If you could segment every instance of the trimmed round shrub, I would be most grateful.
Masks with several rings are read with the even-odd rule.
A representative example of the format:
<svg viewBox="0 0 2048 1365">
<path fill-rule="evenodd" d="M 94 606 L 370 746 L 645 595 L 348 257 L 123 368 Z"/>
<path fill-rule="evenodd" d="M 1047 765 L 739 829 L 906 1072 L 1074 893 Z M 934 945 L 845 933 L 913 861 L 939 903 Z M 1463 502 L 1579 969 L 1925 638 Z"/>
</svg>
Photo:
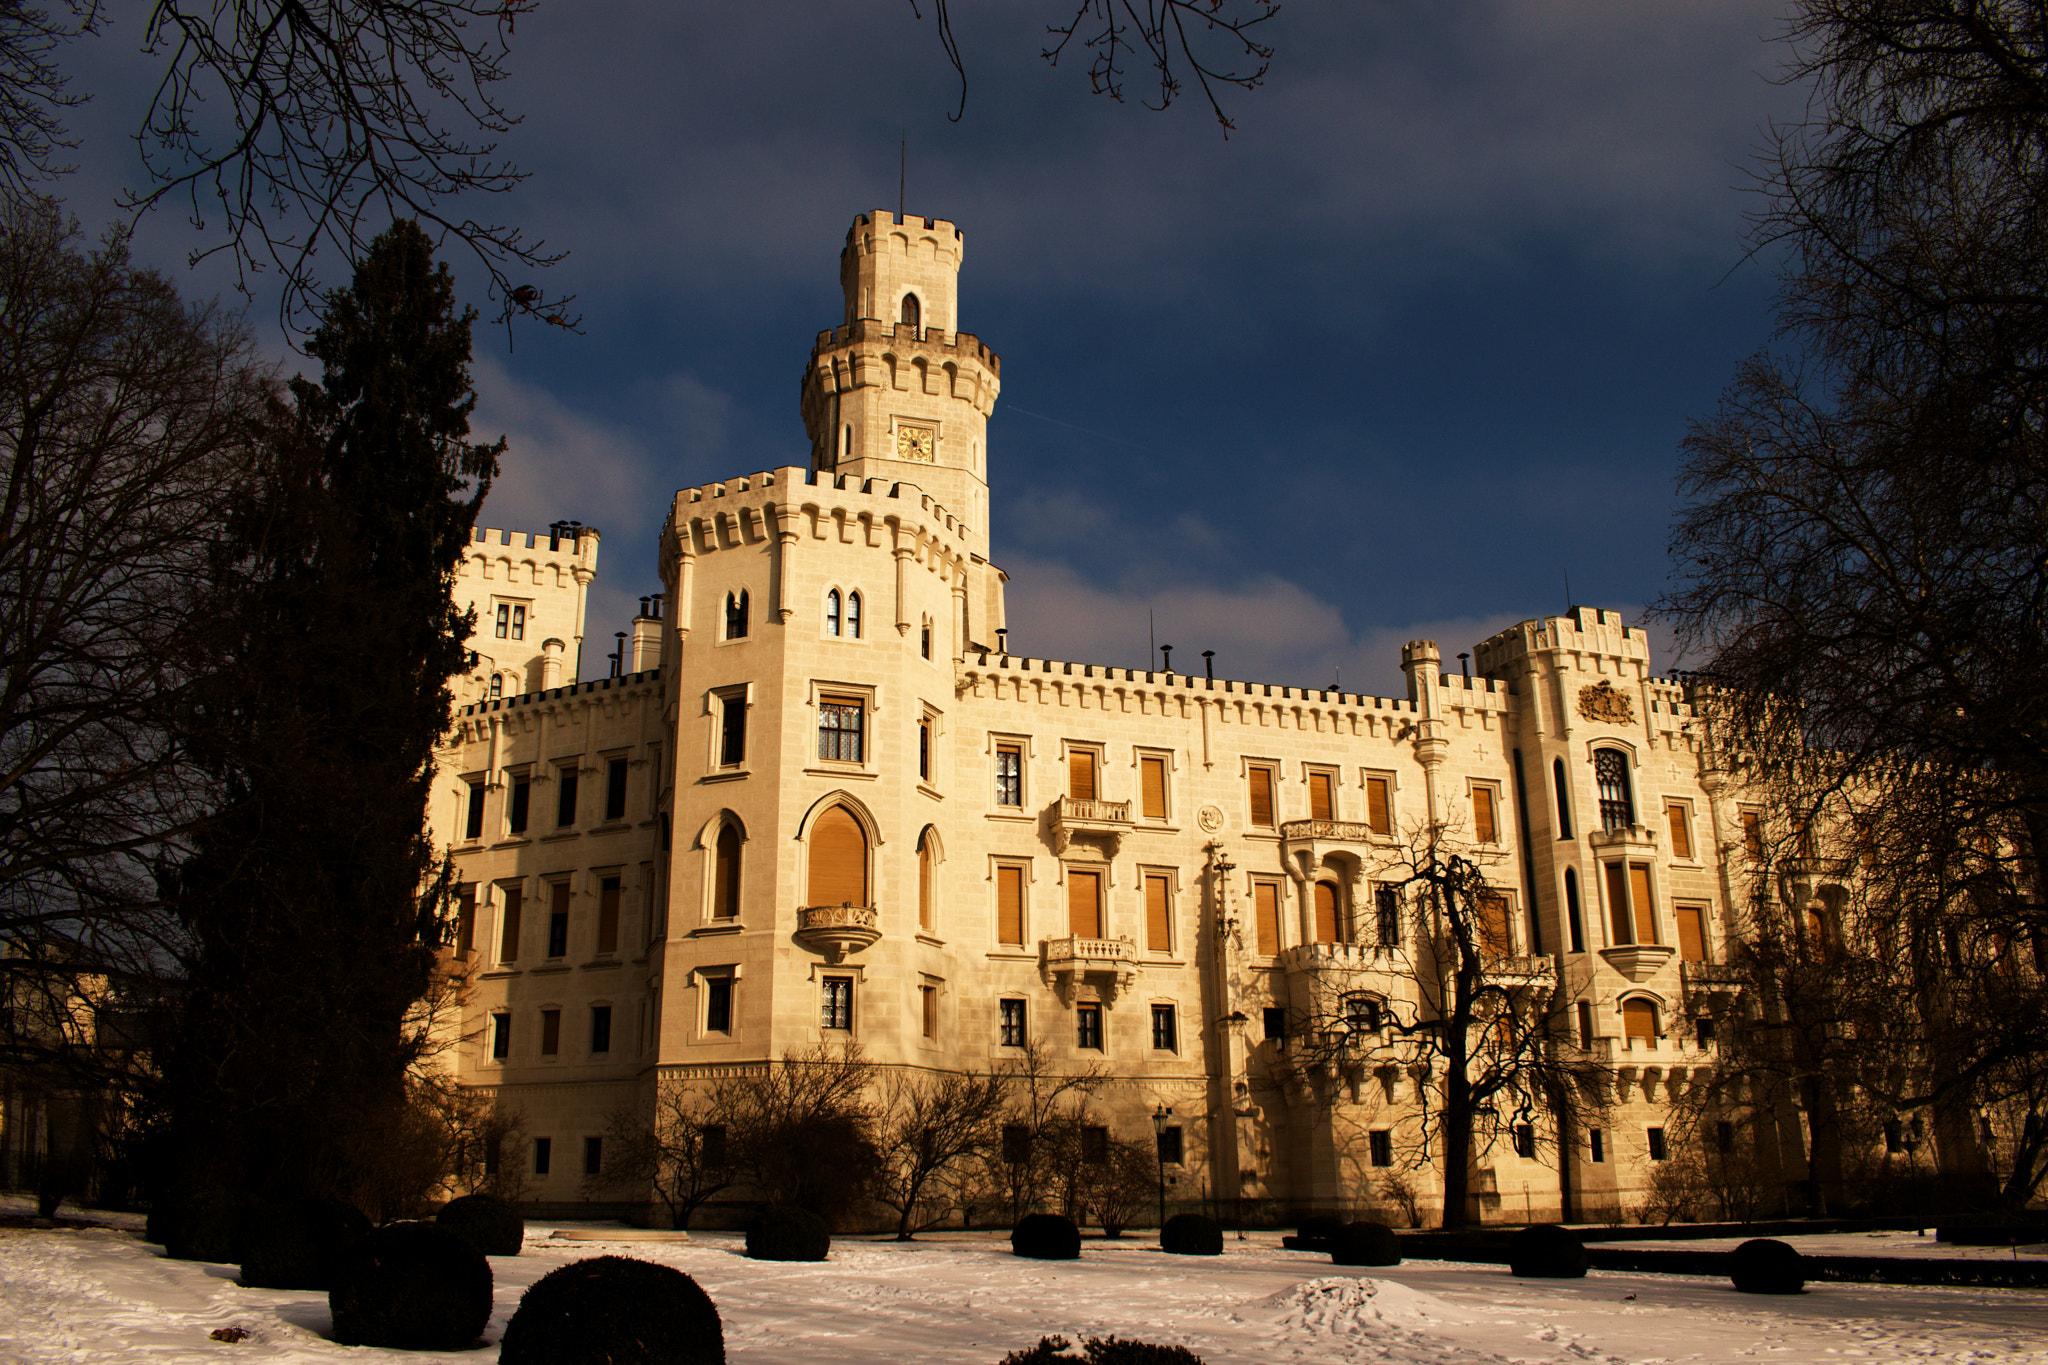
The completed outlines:
<svg viewBox="0 0 2048 1365">
<path fill-rule="evenodd" d="M 407 1350 L 460 1350 L 473 1345 L 490 1319 L 494 1283 L 487 1259 L 468 1242 L 430 1222 L 399 1222 L 379 1227 L 340 1255 L 329 1291 L 335 1341 L 344 1344 Z"/>
<path fill-rule="evenodd" d="M 499 1358 L 503 1365 L 723 1365 L 726 1359 L 720 1317 L 711 1299 L 690 1276 L 669 1266 L 609 1254 L 578 1261 L 549 1272 L 524 1293 L 503 1335 Z"/>
<path fill-rule="evenodd" d="M 1013 1254 L 1034 1259 L 1077 1259 L 1080 1253 L 1080 1234 L 1075 1223 L 1062 1216 L 1050 1214 L 1031 1214 L 1020 1220 L 1013 1229 L 1011 1239 Z"/>
<path fill-rule="evenodd" d="M 1346 1266 L 1393 1266 L 1401 1263 L 1402 1255 L 1398 1239 L 1392 1229 L 1383 1223 L 1361 1220 L 1342 1227 L 1331 1240 L 1330 1247 L 1333 1263 Z"/>
<path fill-rule="evenodd" d="M 1320 1249 L 1335 1241 L 1346 1225 L 1338 1218 L 1322 1216 L 1311 1216 L 1302 1219 L 1298 1225 L 1297 1236 L 1302 1242 L 1321 1244 L 1314 1249 Z"/>
<path fill-rule="evenodd" d="M 1806 1277 L 1801 1253 L 1787 1243 L 1772 1239 L 1751 1239 L 1738 1246 L 1731 1255 L 1731 1279 L 1737 1292 L 1758 1294 L 1797 1294 L 1803 1292 Z"/>
<path fill-rule="evenodd" d="M 243 1258 L 243 1235 L 249 1212 L 249 1202 L 235 1194 L 209 1193 L 175 1203 L 166 1209 L 157 1229 L 168 1258 L 207 1262 L 239 1263 Z"/>
<path fill-rule="evenodd" d="M 525 1228 L 523 1216 L 507 1201 L 489 1195 L 473 1194 L 455 1199 L 441 1209 L 434 1220 L 440 1227 L 466 1241 L 487 1256 L 516 1256 L 521 1252 Z"/>
<path fill-rule="evenodd" d="M 1510 1274 L 1522 1278 L 1583 1278 L 1587 1272 L 1588 1262 L 1583 1242 L 1576 1232 L 1557 1224 L 1527 1226 L 1509 1238 Z"/>
<path fill-rule="evenodd" d="M 253 1206 L 244 1224 L 240 1283 L 247 1287 L 323 1290 L 329 1288 L 340 1255 L 372 1230 L 368 1219 L 358 1210 L 342 1201 L 311 1199 Z"/>
<path fill-rule="evenodd" d="M 801 1207 L 774 1205 L 761 1210 L 746 1228 L 746 1252 L 751 1258 L 775 1261 L 824 1261 L 827 1257 L 831 1242 L 828 1224 L 817 1214 Z"/>
<path fill-rule="evenodd" d="M 1182 1213 L 1169 1218 L 1161 1229 L 1160 1244 L 1164 1251 L 1172 1254 L 1214 1256 L 1222 1254 L 1224 1238 L 1220 1224 L 1215 1220 L 1195 1213 Z"/>
</svg>

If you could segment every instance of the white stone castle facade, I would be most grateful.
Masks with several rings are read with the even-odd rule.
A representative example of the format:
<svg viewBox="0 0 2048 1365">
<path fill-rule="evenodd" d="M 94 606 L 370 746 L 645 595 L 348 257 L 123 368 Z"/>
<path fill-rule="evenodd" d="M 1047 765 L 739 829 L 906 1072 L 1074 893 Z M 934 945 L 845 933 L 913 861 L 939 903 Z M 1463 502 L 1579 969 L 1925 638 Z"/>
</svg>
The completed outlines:
<svg viewBox="0 0 2048 1365">
<path fill-rule="evenodd" d="M 656 1078 L 709 1078 L 821 1042 L 852 1042 L 885 1067 L 989 1071 L 1040 1038 L 1061 1066 L 1102 1065 L 1116 1078 L 1091 1105 L 1104 1127 L 1147 1142 L 1160 1107 L 1171 1108 L 1173 1200 L 1385 1212 L 1381 1181 L 1412 1158 L 1426 1077 L 1381 1067 L 1321 1095 L 1289 1081 L 1287 1022 L 1330 991 L 1414 1006 L 1413 955 L 1430 953 L 1430 927 L 1381 882 L 1416 830 L 1440 824 L 1486 856 L 1507 910 L 1492 930 L 1501 975 L 1568 1000 L 1577 1045 L 1614 1066 L 1620 1100 L 1602 1122 L 1523 1156 L 1505 1134 L 1477 1155 L 1474 1212 L 1490 1220 L 1602 1216 L 1631 1206 L 1661 1148 L 1668 1099 L 1716 1064 L 1701 1002 L 1743 886 L 1743 810 L 1704 767 L 1682 689 L 1650 675 L 1644 633 L 1597 609 L 1526 622 L 1475 647 L 1476 676 L 1446 673 L 1431 641 L 1405 648 L 1406 696 L 1383 698 L 1036 658 L 1008 652 L 1002 572 L 989 561 L 988 424 L 1000 388 L 997 356 L 958 326 L 955 291 L 964 240 L 952 223 L 876 212 L 855 219 L 842 256 L 845 319 L 818 337 L 801 390 L 811 461 L 679 492 L 659 543 L 665 595 L 636 620 L 616 677 L 575 681 L 599 537 L 573 525 L 540 535 L 480 531 L 459 587 L 478 612 L 479 689 L 442 748 L 432 821 L 464 884 L 459 952 L 475 977 L 453 1062 L 461 1079 L 522 1113 L 528 1190 L 540 1202 L 576 1201 L 613 1111 L 651 1104 Z M 1420 1174 L 1425 1212 L 1440 1184 Z"/>
</svg>

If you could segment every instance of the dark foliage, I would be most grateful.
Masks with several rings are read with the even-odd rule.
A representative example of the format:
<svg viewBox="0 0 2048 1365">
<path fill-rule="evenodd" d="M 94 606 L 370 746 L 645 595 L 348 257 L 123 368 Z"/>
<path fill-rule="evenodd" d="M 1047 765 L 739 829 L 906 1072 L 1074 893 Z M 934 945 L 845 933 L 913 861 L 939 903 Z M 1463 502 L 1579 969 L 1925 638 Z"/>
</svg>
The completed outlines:
<svg viewBox="0 0 2048 1365">
<path fill-rule="evenodd" d="M 579 1261 L 552 1271 L 525 1292 L 503 1335 L 499 1358 L 503 1365 L 722 1365 L 726 1359 L 720 1317 L 713 1302 L 690 1276 L 668 1266 L 617 1256 L 603 1256 Z"/>
<path fill-rule="evenodd" d="M 485 1255 L 516 1256 L 522 1249 L 525 1225 L 523 1217 L 511 1203 L 490 1195 L 472 1194 L 452 1201 L 438 1212 L 435 1220 L 438 1225 L 469 1243 Z"/>
<path fill-rule="evenodd" d="M 1297 1236 L 1300 1241 L 1309 1245 L 1309 1249 L 1324 1250 L 1337 1236 L 1345 1225 L 1342 1220 L 1334 1217 L 1311 1216 L 1302 1219 L 1297 1228 Z"/>
<path fill-rule="evenodd" d="M 1332 1240 L 1330 1249 L 1334 1264 L 1349 1266 L 1389 1266 L 1401 1264 L 1402 1256 L 1399 1241 L 1392 1229 L 1382 1223 L 1360 1220 L 1344 1226 Z"/>
<path fill-rule="evenodd" d="M 1803 1292 L 1806 1278 L 1802 1255 L 1787 1243 L 1773 1239 L 1752 1239 L 1739 1245 L 1731 1255 L 1730 1278 L 1738 1292 L 1758 1294 L 1795 1294 Z"/>
<path fill-rule="evenodd" d="M 402 1222 L 379 1227 L 340 1256 L 329 1293 L 335 1340 L 343 1344 L 410 1350 L 460 1350 L 473 1345 L 489 1320 L 494 1284 L 486 1258 L 463 1240 L 427 1222 Z"/>
<path fill-rule="evenodd" d="M 1553 1224 L 1527 1226 L 1515 1233 L 1509 1243 L 1509 1262 L 1512 1275 L 1523 1278 L 1583 1278 L 1589 1265 L 1583 1240 L 1569 1228 Z"/>
<path fill-rule="evenodd" d="M 1071 1344 L 1061 1336 L 1042 1337 L 1031 1349 L 1007 1354 L 999 1365 L 1054 1365 L 1058 1362 L 1086 1361 L 1093 1365 L 1204 1365 L 1200 1358 L 1182 1346 L 1156 1344 L 1117 1338 L 1086 1338 L 1082 1344 L 1082 1355 L 1071 1354 Z"/>
<path fill-rule="evenodd" d="M 746 1251 L 754 1259 L 785 1261 L 824 1261 L 828 1255 L 831 1241 L 828 1225 L 822 1217 L 806 1209 L 783 1205 L 771 1205 L 757 1213 L 746 1229 Z"/>
<path fill-rule="evenodd" d="M 340 1255 L 372 1231 L 368 1218 L 350 1204 L 331 1200 L 304 1200 L 253 1205 L 244 1223 L 240 1282 L 243 1286 L 282 1289 L 329 1289 Z"/>
<path fill-rule="evenodd" d="M 1080 1253 L 1080 1236 L 1076 1223 L 1064 1217 L 1052 1214 L 1031 1214 L 1018 1221 L 1012 1230 L 1011 1243 L 1015 1255 L 1037 1259 L 1076 1259 Z"/>
<path fill-rule="evenodd" d="M 1220 1224 L 1215 1220 L 1199 1214 L 1183 1213 L 1169 1218 L 1161 1229 L 1160 1242 L 1162 1249 L 1171 1254 L 1212 1256 L 1221 1254 L 1223 1249 L 1223 1236 Z"/>
<path fill-rule="evenodd" d="M 223 1192 L 202 1192 L 153 1210 L 146 1234 L 163 1245 L 167 1256 L 174 1259 L 237 1264 L 243 1259 L 245 1231 L 249 1209 L 248 1201 L 239 1195 Z"/>
</svg>

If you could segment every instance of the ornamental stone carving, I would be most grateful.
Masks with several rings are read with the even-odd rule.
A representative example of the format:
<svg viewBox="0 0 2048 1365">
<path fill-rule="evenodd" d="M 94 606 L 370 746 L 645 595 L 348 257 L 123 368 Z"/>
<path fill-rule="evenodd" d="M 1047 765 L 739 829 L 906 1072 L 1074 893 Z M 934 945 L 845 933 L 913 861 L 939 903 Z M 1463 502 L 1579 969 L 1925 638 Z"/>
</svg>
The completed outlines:
<svg viewBox="0 0 2048 1365">
<path fill-rule="evenodd" d="M 1615 688 L 1611 681 L 1603 680 L 1599 684 L 1582 687 L 1578 695 L 1578 712 L 1584 719 L 1621 725 L 1633 724 L 1634 718 L 1633 706 L 1629 697 Z"/>
<path fill-rule="evenodd" d="M 1223 827 L 1225 819 L 1223 811 L 1214 805 L 1204 805 L 1197 814 L 1197 823 L 1204 832 L 1213 834 L 1219 832 Z"/>
</svg>

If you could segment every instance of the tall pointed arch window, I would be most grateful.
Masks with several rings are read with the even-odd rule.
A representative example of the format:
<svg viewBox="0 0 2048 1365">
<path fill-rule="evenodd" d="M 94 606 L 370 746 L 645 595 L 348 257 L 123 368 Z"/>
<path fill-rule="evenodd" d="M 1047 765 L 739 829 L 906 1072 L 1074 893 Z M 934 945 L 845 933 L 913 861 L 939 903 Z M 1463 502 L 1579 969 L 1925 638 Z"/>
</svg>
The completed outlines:
<svg viewBox="0 0 2048 1365">
<path fill-rule="evenodd" d="M 847 595 L 846 604 L 845 634 L 848 638 L 861 639 L 861 613 L 862 603 L 861 594 L 857 591 L 852 591 Z"/>
<path fill-rule="evenodd" d="M 845 806 L 835 804 L 819 816 L 809 837 L 808 904 L 812 906 L 868 905 L 868 840 L 864 827 Z"/>
<path fill-rule="evenodd" d="M 748 594 L 744 589 L 727 595 L 725 610 L 725 639 L 744 639 L 748 634 Z"/>
<path fill-rule="evenodd" d="M 916 293 L 906 293 L 902 301 L 900 318 L 901 322 L 914 328 L 921 327 L 921 303 Z"/>
<path fill-rule="evenodd" d="M 1594 752 L 1594 765 L 1602 830 L 1611 831 L 1625 829 L 1635 823 L 1628 768 L 1628 756 L 1620 749 L 1602 748 Z"/>
<path fill-rule="evenodd" d="M 738 918 L 741 886 L 741 837 L 735 825 L 727 821 L 722 827 L 714 843 L 713 919 L 729 920 Z"/>
<path fill-rule="evenodd" d="M 937 855 L 934 835 L 928 828 L 920 838 L 918 848 L 918 887 L 919 927 L 926 932 L 934 931 L 936 922 L 936 873 Z"/>
<path fill-rule="evenodd" d="M 828 636 L 839 636 L 841 632 L 841 621 L 842 605 L 841 596 L 837 588 L 828 592 L 826 603 L 825 630 Z"/>
</svg>

